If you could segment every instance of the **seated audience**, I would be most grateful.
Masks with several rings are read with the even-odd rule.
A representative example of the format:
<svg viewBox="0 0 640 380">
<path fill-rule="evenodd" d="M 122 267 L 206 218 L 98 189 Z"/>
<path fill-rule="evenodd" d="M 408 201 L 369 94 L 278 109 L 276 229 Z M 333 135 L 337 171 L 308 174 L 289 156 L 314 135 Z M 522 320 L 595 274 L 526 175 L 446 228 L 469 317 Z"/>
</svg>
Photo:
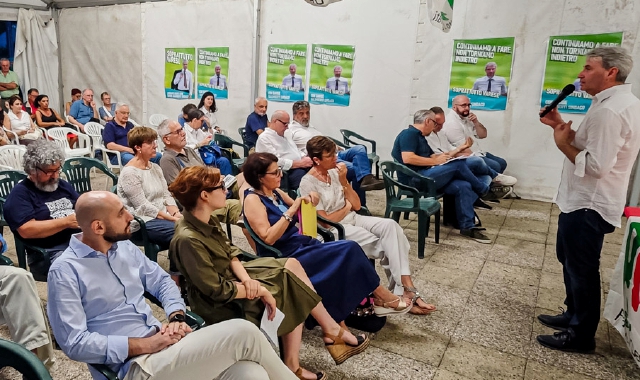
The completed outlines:
<svg viewBox="0 0 640 380">
<path fill-rule="evenodd" d="M 85 89 L 82 94 L 82 98 L 72 104 L 68 115 L 70 123 L 78 127 L 80 131 L 84 133 L 84 124 L 91 121 L 99 123 L 100 122 L 94 99 L 93 89 Z"/>
<path fill-rule="evenodd" d="M 260 239 L 280 251 L 284 257 L 296 258 L 300 262 L 333 319 L 337 321 L 343 321 L 365 296 L 373 291 L 375 302 L 375 311 L 377 315 L 401 314 L 409 311 L 412 305 L 400 297 L 394 295 L 382 286 L 375 270 L 358 244 L 349 240 L 322 243 L 314 238 L 300 234 L 295 222 L 302 201 L 318 204 L 318 194 L 313 192 L 305 197 L 298 197 L 295 201 L 279 189 L 282 172 L 278 165 L 278 157 L 269 153 L 254 153 L 248 157 L 243 169 L 246 181 L 254 188 L 246 190 L 243 209 L 246 220 Z M 257 254 L 261 256 L 270 256 L 259 244 Z"/>
<path fill-rule="evenodd" d="M 217 169 L 200 166 L 183 169 L 168 189 L 185 208 L 183 218 L 178 222 L 169 253 L 187 280 L 188 298 L 192 310 L 211 324 L 235 318 L 235 309 L 228 303 L 232 300 L 241 300 L 246 319 L 259 326 L 263 312 L 273 317 L 277 308 L 283 312 L 284 318 L 278 329 L 278 334 L 283 340 L 284 363 L 300 378 L 326 379 L 324 372 L 315 374 L 300 367 L 298 350 L 301 345 L 303 323 L 309 314 L 320 324 L 325 336 L 325 346 L 338 365 L 354 354 L 362 352 L 370 342 L 365 336 L 355 337 L 331 318 L 299 262 L 292 258 L 261 258 L 242 263 L 238 260 L 241 250 L 230 244 L 218 220 L 211 215 L 215 210 L 225 206 L 226 189 Z"/>
<path fill-rule="evenodd" d="M 478 139 L 483 139 L 487 137 L 487 128 L 480 122 L 475 114 L 470 111 L 471 103 L 469 98 L 465 95 L 457 95 L 452 101 L 452 108 L 448 115 L 443 127 L 443 130 L 449 142 L 456 147 L 464 143 L 467 138 Z M 505 160 L 488 152 L 484 152 L 480 147 L 476 140 L 475 143 L 468 148 L 468 152 L 482 157 L 486 164 L 497 173 L 503 173 L 508 165 Z"/>
<path fill-rule="evenodd" d="M 435 128 L 426 138 L 429 145 L 436 155 L 445 154 L 450 158 L 459 157 L 466 157 L 465 162 L 471 171 L 477 175 L 489 175 L 492 179 L 493 184 L 500 186 L 512 186 L 517 182 L 516 178 L 496 172 L 479 156 L 471 155 L 470 147 L 475 143 L 472 137 L 466 137 L 465 142 L 454 148 L 448 140 L 446 134 L 440 133 L 446 121 L 443 108 L 433 106 L 430 110 L 435 113 L 434 122 L 435 120 Z"/>
<path fill-rule="evenodd" d="M 51 368 L 55 361 L 51 336 L 49 330 L 33 276 L 22 268 L 2 265 L 0 269 L 0 324 L 6 324 L 12 341 L 17 343 L 32 351 L 43 363 L 47 369 Z M 0 234 L 0 239 L 3 243 L 3 250 L 6 250 L 6 244 Z"/>
<path fill-rule="evenodd" d="M 76 101 L 80 100 L 82 96 L 82 91 L 76 88 L 71 89 L 71 101 L 65 103 L 65 116 L 68 116 L 70 113 L 70 109 L 72 104 Z"/>
<path fill-rule="evenodd" d="M 450 158 L 445 154 L 435 155 L 424 137 L 429 135 L 436 126 L 435 115 L 431 110 L 419 110 L 414 115 L 414 123 L 400 133 L 395 140 L 392 151 L 392 156 L 395 160 L 422 175 L 432 178 L 438 191 L 455 196 L 456 214 L 461 234 L 481 243 L 490 243 L 491 241 L 479 228 L 475 227 L 474 220 L 475 215 L 473 206 L 479 195 L 488 196 L 494 194 L 489 191 L 491 179 L 488 175 L 476 177 L 462 160 L 447 162 Z M 416 187 L 420 190 L 424 190 L 419 178 L 408 177 L 402 173 L 398 173 L 398 180 L 408 185 Z"/>
<path fill-rule="evenodd" d="M 32 88 L 27 91 L 27 103 L 23 105 L 23 110 L 30 114 L 31 117 L 34 122 L 36 121 L 35 117 L 36 111 L 38 107 L 36 103 L 35 104 L 35 99 L 39 96 L 39 92 L 36 88 Z"/>
<path fill-rule="evenodd" d="M 269 122 L 266 114 L 268 102 L 264 97 L 259 97 L 255 99 L 254 106 L 254 111 L 247 118 L 244 131 L 245 135 L 244 140 L 246 144 L 249 148 L 254 149 L 259 135 L 266 130 Z"/>
<path fill-rule="evenodd" d="M 228 175 L 232 174 L 232 167 L 230 161 L 222 155 L 220 148 L 213 139 L 213 135 L 209 132 L 204 130 L 203 126 L 206 121 L 206 118 L 203 112 L 197 109 L 191 109 L 187 115 L 186 121 L 183 128 L 185 133 L 186 141 L 186 146 L 195 150 L 210 145 L 215 152 L 211 164 L 212 165 L 220 169 L 223 175 Z"/>
<path fill-rule="evenodd" d="M 58 113 L 53 109 L 49 107 L 49 99 L 47 95 L 39 95 L 35 100 L 36 113 L 35 111 L 36 122 L 39 127 L 46 129 L 53 127 L 68 127 L 73 128 L 73 125 L 70 125 L 64 121 Z M 73 147 L 77 143 L 78 139 L 77 135 L 72 133 L 67 133 L 67 139 L 70 147 Z"/>
<path fill-rule="evenodd" d="M 20 81 L 18 75 L 14 71 L 10 70 L 11 64 L 8 58 L 0 58 L 0 68 L 1 72 L 0 79 L 0 98 L 7 99 L 14 95 L 19 95 L 20 90 L 19 85 Z"/>
<path fill-rule="evenodd" d="M 77 205 L 78 221 L 83 233 L 72 236 L 69 247 L 49 271 L 47 311 L 54 335 L 63 352 L 73 360 L 89 363 L 104 364 L 116 371 L 119 379 L 136 380 L 157 379 L 222 380 L 241 379 L 254 380 L 281 379 L 292 380 L 296 378 L 282 362 L 258 328 L 245 320 L 231 320 L 208 326 L 194 332 L 185 322 L 185 306 L 178 289 L 165 271 L 156 263 L 151 261 L 130 241 L 132 216 L 114 194 L 106 192 L 88 192 L 79 197 Z M 160 323 L 145 300 L 143 293 L 148 291 L 162 303 L 168 323 Z M 105 378 L 90 366 L 89 370 L 95 379 Z"/>
<path fill-rule="evenodd" d="M 199 109 L 196 105 L 192 103 L 187 103 L 181 110 L 182 113 L 178 116 L 178 123 L 182 126 L 184 126 L 186 118 L 188 117 L 188 112 L 193 109 Z"/>
<path fill-rule="evenodd" d="M 362 145 L 357 145 L 348 149 L 338 149 L 337 153 L 339 162 L 344 162 L 348 170 L 348 177 L 349 181 L 354 183 L 354 190 L 360 191 L 380 190 L 384 188 L 384 181 L 376 179 L 371 173 L 371 165 L 367 156 L 366 148 Z M 312 137 L 324 135 L 318 130 L 310 125 L 310 104 L 306 101 L 296 101 L 293 106 L 293 120 L 289 127 L 290 134 L 293 141 L 301 152 L 308 154 L 306 144 Z M 359 198 L 363 199 L 364 195 Z"/>
<path fill-rule="evenodd" d="M 127 137 L 129 132 L 134 129 L 134 125 L 129 120 L 130 111 L 128 105 L 122 103 L 118 103 L 113 120 L 109 121 L 105 126 L 102 134 L 104 144 L 107 149 L 115 150 L 119 152 L 122 164 L 125 165 L 134 157 L 135 152 L 129 145 Z M 117 155 L 108 153 L 109 160 L 113 164 L 118 164 Z M 162 154 L 158 152 L 151 158 L 151 162 L 158 163 Z"/>
<path fill-rule="evenodd" d="M 208 91 L 203 94 L 203 95 L 197 108 L 202 111 L 207 119 L 207 124 L 209 128 L 211 133 L 222 133 L 221 129 L 219 128 L 217 119 L 214 112 L 217 112 L 217 108 L 214 95 Z"/>
<path fill-rule="evenodd" d="M 128 134 L 128 145 L 134 153 L 134 157 L 122 168 L 117 186 L 117 193 L 131 212 L 146 222 L 146 228 L 150 241 L 159 245 L 161 250 L 167 250 L 174 232 L 175 223 L 182 216 L 174 200 L 169 193 L 161 168 L 150 160 L 157 155 L 157 132 L 150 127 L 135 127 Z M 123 109 L 119 107 L 115 117 Z"/>
<path fill-rule="evenodd" d="M 360 215 L 355 212 L 361 209 L 360 200 L 347 179 L 347 170 L 344 163 L 337 163 L 336 144 L 329 138 L 322 136 L 312 137 L 307 143 L 306 150 L 314 163 L 313 167 L 302 179 L 300 186 L 300 194 L 305 195 L 315 192 L 319 194 L 320 199 L 316 207 L 318 214 L 334 222 L 341 223 L 345 230 L 345 239 L 357 242 L 370 259 L 381 259 L 381 264 L 385 271 L 389 282 L 389 289 L 395 294 L 413 298 L 413 306 L 409 313 L 423 315 L 435 311 L 435 306 L 426 303 L 416 289 L 412 280 L 408 257 L 410 245 L 401 227 L 392 219 Z"/>
<path fill-rule="evenodd" d="M 22 99 L 17 95 L 13 95 L 9 100 L 10 109 L 8 113 L 10 123 L 9 134 L 17 134 L 20 144 L 24 145 L 28 145 L 42 137 L 40 132 L 28 113 L 22 109 Z"/>
<path fill-rule="evenodd" d="M 0 130 L 0 146 L 5 146 L 3 145 L 11 144 L 11 142 L 10 138 L 5 130 L 10 130 L 10 122 L 9 118 L 7 114 L 1 106 L 0 108 L 0 121 L 1 125 Z"/>
<path fill-rule="evenodd" d="M 106 122 L 108 122 L 114 119 L 116 108 L 116 103 L 111 103 L 111 97 L 108 92 L 104 92 L 100 95 L 103 106 L 98 110 L 100 118 Z"/>
<path fill-rule="evenodd" d="M 272 121 L 267 129 L 259 135 L 255 148 L 256 152 L 274 154 L 278 159 L 278 165 L 282 170 L 288 174 L 289 186 L 290 190 L 294 190 L 298 188 L 302 178 L 310 169 L 313 163 L 309 157 L 298 149 L 296 145 L 285 132 L 289 126 L 290 118 L 288 112 L 281 110 L 276 110 L 272 116 Z"/>
<path fill-rule="evenodd" d="M 78 195 L 71 184 L 59 178 L 61 167 L 65 159 L 65 155 L 55 142 L 40 138 L 28 146 L 23 160 L 24 170 L 28 175 L 26 179 L 16 184 L 8 196 L 5 203 L 3 213 L 11 231 L 19 236 L 29 245 L 41 248 L 50 256 L 45 258 L 41 253 L 27 249 L 27 263 L 36 280 L 44 282 L 50 264 L 67 248 L 71 234 L 78 232 L 74 208 Z"/>
</svg>

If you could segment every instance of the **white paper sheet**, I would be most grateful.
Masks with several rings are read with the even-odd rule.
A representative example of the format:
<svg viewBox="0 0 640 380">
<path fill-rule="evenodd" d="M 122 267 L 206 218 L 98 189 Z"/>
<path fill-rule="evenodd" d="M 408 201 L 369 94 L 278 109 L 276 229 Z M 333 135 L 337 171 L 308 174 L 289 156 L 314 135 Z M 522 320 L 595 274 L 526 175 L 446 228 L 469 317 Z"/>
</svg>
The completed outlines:
<svg viewBox="0 0 640 380">
<path fill-rule="evenodd" d="M 272 321 L 268 320 L 268 313 L 266 309 L 264 313 L 260 324 L 260 328 L 265 334 L 272 344 L 277 348 L 279 348 L 277 332 L 279 327 L 283 320 L 285 316 L 283 312 L 276 307 L 276 315 Z"/>
</svg>

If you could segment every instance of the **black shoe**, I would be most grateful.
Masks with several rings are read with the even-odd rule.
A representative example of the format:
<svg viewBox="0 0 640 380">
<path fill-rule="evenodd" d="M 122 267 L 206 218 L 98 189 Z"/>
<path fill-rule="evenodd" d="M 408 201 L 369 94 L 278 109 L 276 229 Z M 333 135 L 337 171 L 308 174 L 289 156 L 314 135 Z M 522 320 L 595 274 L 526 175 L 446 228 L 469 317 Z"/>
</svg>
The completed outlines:
<svg viewBox="0 0 640 380">
<path fill-rule="evenodd" d="M 492 206 L 489 205 L 479 198 L 474 202 L 473 207 L 476 208 L 480 208 L 490 210 L 492 210 Z"/>
<path fill-rule="evenodd" d="M 568 331 L 560 331 L 550 335 L 538 335 L 537 340 L 540 344 L 548 348 L 567 352 L 590 353 L 594 351 L 596 346 L 594 337 L 588 340 L 578 340 Z"/>
<path fill-rule="evenodd" d="M 469 237 L 477 242 L 485 244 L 489 244 L 491 243 L 491 239 L 484 234 L 479 229 L 474 227 L 474 228 L 463 230 L 462 228 L 459 233 L 463 236 Z"/>
<path fill-rule="evenodd" d="M 545 326 L 558 330 L 562 330 L 562 331 L 566 330 L 569 326 L 570 318 L 566 315 L 564 311 L 562 313 L 554 316 L 550 315 L 546 315 L 542 314 L 537 316 L 538 320 Z"/>
<path fill-rule="evenodd" d="M 371 174 L 364 176 L 363 178 L 360 182 L 360 188 L 362 191 L 366 191 L 379 190 L 384 189 L 384 181 L 382 180 L 377 179 Z"/>
</svg>

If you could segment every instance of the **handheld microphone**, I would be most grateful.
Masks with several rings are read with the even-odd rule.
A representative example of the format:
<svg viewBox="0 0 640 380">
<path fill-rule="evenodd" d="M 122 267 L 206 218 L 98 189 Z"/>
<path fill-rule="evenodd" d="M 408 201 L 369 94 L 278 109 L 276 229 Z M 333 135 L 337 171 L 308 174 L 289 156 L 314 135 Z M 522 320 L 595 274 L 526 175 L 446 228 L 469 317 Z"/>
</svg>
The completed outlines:
<svg viewBox="0 0 640 380">
<path fill-rule="evenodd" d="M 573 84 L 569 84 L 564 87 L 559 95 L 548 105 L 545 108 L 540 114 L 540 118 L 542 118 L 548 114 L 551 110 L 555 108 L 569 95 L 575 91 L 575 87 Z"/>
</svg>

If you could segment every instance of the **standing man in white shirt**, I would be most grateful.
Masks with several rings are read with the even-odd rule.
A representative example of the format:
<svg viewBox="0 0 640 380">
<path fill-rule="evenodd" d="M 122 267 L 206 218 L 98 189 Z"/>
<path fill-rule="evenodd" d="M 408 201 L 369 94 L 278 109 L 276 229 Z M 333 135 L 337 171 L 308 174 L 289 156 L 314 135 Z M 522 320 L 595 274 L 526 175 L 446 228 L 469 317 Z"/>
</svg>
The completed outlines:
<svg viewBox="0 0 640 380">
<path fill-rule="evenodd" d="M 221 67 L 219 64 L 215 66 L 215 75 L 210 78 L 209 84 L 216 87 L 217 88 L 225 89 L 226 91 L 227 87 L 226 76 L 221 74 Z"/>
<path fill-rule="evenodd" d="M 178 90 L 188 93 L 190 97 L 191 95 L 193 86 L 192 85 L 192 73 L 188 69 L 188 60 L 183 60 L 183 69 L 174 76 L 174 81 L 172 82 L 176 85 Z"/>
<path fill-rule="evenodd" d="M 258 153 L 262 152 L 271 153 L 278 157 L 278 164 L 283 171 L 288 173 L 290 191 L 298 188 L 302 178 L 310 169 L 313 165 L 313 161 L 304 153 L 300 151 L 290 137 L 285 136 L 285 132 L 288 128 L 290 121 L 290 116 L 285 110 L 277 110 L 272 115 L 271 121 L 268 126 L 258 137 L 255 149 Z"/>
<path fill-rule="evenodd" d="M 304 91 L 304 86 L 302 77 L 296 73 L 297 69 L 297 65 L 292 63 L 289 68 L 290 75 L 285 76 L 282 81 L 282 86 L 286 86 L 293 90 Z"/>
<path fill-rule="evenodd" d="M 475 81 L 472 89 L 482 91 L 497 93 L 503 96 L 507 96 L 507 89 L 505 77 L 497 76 L 495 74 L 497 67 L 496 62 L 490 62 L 485 65 L 485 70 L 486 76 L 479 78 Z"/>
<path fill-rule="evenodd" d="M 556 200 L 561 212 L 559 216 L 556 249 L 558 259 L 563 266 L 567 310 L 556 316 L 538 315 L 540 322 L 559 331 L 552 335 L 538 335 L 537 340 L 543 346 L 561 351 L 589 352 L 595 349 L 595 335 L 600 317 L 601 293 L 599 265 L 604 236 L 620 226 L 631 170 L 640 149 L 640 100 L 631 93 L 631 85 L 624 83 L 633 65 L 632 57 L 622 47 L 599 47 L 588 53 L 586 63 L 579 75 L 581 90 L 593 96 L 592 104 L 577 131 L 571 129 L 572 121 L 566 123 L 555 108 L 540 121 L 552 127 L 554 139 L 558 148 L 565 156 L 561 180 Z"/>
<path fill-rule="evenodd" d="M 334 67 L 334 77 L 328 78 L 326 82 L 326 89 L 331 90 L 332 92 L 344 94 L 348 95 L 350 91 L 349 90 L 348 80 L 341 77 L 342 71 L 343 70 L 341 66 L 338 65 Z"/>
<path fill-rule="evenodd" d="M 465 95 L 458 95 L 452 99 L 452 108 L 446 118 L 443 128 L 444 133 L 447 137 L 448 141 L 455 147 L 465 143 L 469 137 L 476 139 L 485 139 L 488 135 L 487 128 L 480 122 L 475 114 L 470 111 L 471 103 L 469 98 Z M 499 173 L 504 173 L 508 163 L 502 158 L 482 150 L 476 140 L 467 152 L 480 156 L 484 159 L 485 163 L 495 171 Z"/>
</svg>

